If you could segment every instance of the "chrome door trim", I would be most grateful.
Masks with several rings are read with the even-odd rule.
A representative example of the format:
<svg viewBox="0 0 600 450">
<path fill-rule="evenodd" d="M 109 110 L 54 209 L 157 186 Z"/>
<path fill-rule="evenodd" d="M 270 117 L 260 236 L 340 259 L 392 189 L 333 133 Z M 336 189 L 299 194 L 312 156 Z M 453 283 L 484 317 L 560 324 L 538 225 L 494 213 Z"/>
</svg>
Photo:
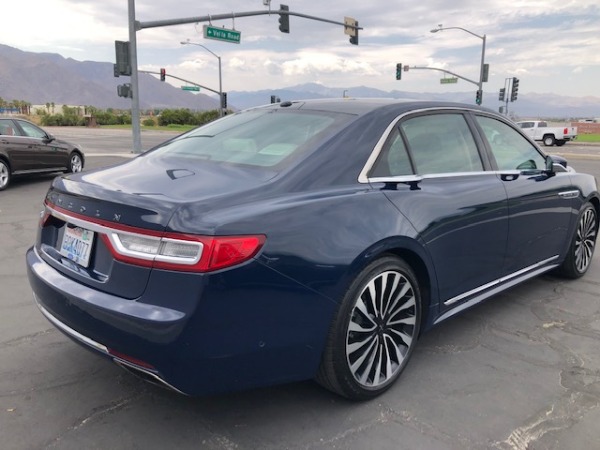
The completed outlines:
<svg viewBox="0 0 600 450">
<path fill-rule="evenodd" d="M 484 291 L 492 287 L 506 282 L 512 279 L 520 276 L 538 268 L 546 265 L 552 261 L 558 259 L 559 255 L 554 256 L 530 266 L 508 275 L 500 278 L 470 291 L 464 293 L 445 301 L 443 305 L 447 306 L 451 305 L 465 298 L 476 294 L 479 292 Z"/>
<path fill-rule="evenodd" d="M 576 198 L 579 196 L 580 192 L 579 190 L 570 190 L 572 191 L 567 191 L 559 192 L 558 195 L 563 198 L 567 199 Z"/>
</svg>

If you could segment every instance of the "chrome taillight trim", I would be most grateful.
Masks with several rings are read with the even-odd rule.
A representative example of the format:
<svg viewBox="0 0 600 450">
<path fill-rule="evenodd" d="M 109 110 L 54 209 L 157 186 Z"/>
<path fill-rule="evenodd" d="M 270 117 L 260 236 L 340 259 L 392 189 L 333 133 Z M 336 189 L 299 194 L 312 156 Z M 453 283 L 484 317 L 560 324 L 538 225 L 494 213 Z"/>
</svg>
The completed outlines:
<svg viewBox="0 0 600 450">
<path fill-rule="evenodd" d="M 192 266 L 196 264 L 200 261 L 205 246 L 199 241 L 180 239 L 176 239 L 149 234 L 141 233 L 136 233 L 105 226 L 92 221 L 88 221 L 59 211 L 46 204 L 49 214 L 67 223 L 99 233 L 106 235 L 114 249 L 120 254 L 124 256 L 149 261 L 153 261 Z M 128 249 L 122 245 L 119 235 L 127 235 L 139 237 L 158 242 L 160 252 L 160 244 L 166 242 L 178 243 L 197 247 L 198 251 L 195 257 L 191 258 L 185 257 L 178 257 L 162 255 L 158 253 L 154 254 L 133 251 Z M 157 234 L 162 234 L 159 232 L 153 232 Z"/>
</svg>

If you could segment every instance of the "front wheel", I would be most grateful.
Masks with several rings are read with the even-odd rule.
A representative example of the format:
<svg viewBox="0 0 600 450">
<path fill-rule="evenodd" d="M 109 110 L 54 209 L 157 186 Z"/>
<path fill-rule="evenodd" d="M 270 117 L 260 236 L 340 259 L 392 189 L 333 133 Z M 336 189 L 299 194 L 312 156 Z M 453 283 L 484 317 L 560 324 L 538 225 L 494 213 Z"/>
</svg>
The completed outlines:
<svg viewBox="0 0 600 450">
<path fill-rule="evenodd" d="M 584 275 L 588 269 L 591 263 L 595 247 L 598 230 L 598 217 L 597 212 L 593 205 L 586 203 L 579 214 L 576 229 L 564 261 L 558 269 L 558 273 L 566 277 L 575 279 Z"/>
<path fill-rule="evenodd" d="M 550 135 L 548 135 L 543 137 L 543 142 L 545 146 L 552 146 L 555 144 L 555 140 L 554 136 Z"/>
<path fill-rule="evenodd" d="M 333 321 L 319 371 L 317 375 L 317 381 L 326 388 L 353 400 L 364 400 L 372 398 L 386 391 L 396 380 L 407 364 L 418 339 L 421 317 L 421 295 L 416 277 L 410 267 L 401 259 L 391 256 L 386 256 L 372 263 L 361 272 L 349 288 Z"/>
<path fill-rule="evenodd" d="M 0 191 L 1 191 L 7 188 L 10 182 L 11 176 L 10 167 L 9 167 L 7 162 L 6 162 L 2 159 L 0 159 Z"/>
<path fill-rule="evenodd" d="M 82 157 L 79 153 L 75 152 L 72 152 L 69 158 L 68 172 L 73 173 L 81 172 L 83 168 L 83 161 Z"/>
</svg>

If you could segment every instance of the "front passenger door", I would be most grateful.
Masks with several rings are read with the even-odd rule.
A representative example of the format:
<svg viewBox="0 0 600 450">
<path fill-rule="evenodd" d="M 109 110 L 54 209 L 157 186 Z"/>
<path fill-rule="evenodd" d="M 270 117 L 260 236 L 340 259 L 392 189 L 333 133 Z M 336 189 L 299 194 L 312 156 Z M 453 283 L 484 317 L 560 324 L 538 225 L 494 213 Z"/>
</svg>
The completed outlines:
<svg viewBox="0 0 600 450">
<path fill-rule="evenodd" d="M 546 158 L 539 149 L 510 125 L 495 118 L 477 115 L 476 120 L 486 138 L 498 168 L 498 176 L 502 181 L 508 195 L 509 230 L 506 271 L 508 274 L 556 259 L 563 251 L 574 205 L 573 195 L 579 191 L 572 183 L 568 172 L 559 172 L 551 174 L 546 171 Z"/>
</svg>

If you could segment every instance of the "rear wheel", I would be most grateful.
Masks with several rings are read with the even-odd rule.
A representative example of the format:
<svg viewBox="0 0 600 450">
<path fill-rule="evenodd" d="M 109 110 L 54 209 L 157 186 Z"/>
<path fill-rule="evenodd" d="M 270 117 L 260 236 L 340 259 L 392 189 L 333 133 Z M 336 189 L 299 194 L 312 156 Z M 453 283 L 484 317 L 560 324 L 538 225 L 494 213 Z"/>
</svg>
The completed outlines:
<svg viewBox="0 0 600 450">
<path fill-rule="evenodd" d="M 7 162 L 2 159 L 0 159 L 0 191 L 6 189 L 10 182 L 11 176 L 10 167 L 9 167 Z"/>
<path fill-rule="evenodd" d="M 543 137 L 543 142 L 545 146 L 552 146 L 555 144 L 555 140 L 554 136 L 550 135 L 547 135 Z"/>
<path fill-rule="evenodd" d="M 78 152 L 72 152 L 69 158 L 69 161 L 68 172 L 74 173 L 81 172 L 83 168 L 83 160 L 81 156 Z"/>
<path fill-rule="evenodd" d="M 595 247 L 598 230 L 598 217 L 597 212 L 593 205 L 587 202 L 582 209 L 579 215 L 575 232 L 573 237 L 566 257 L 563 263 L 558 269 L 559 274 L 569 278 L 578 278 L 584 275 L 588 269 L 591 263 Z"/>
<path fill-rule="evenodd" d="M 413 271 L 403 260 L 388 255 L 372 263 L 359 274 L 348 290 L 333 321 L 317 380 L 323 386 L 343 396 L 356 400 L 363 400 L 375 397 L 389 388 L 396 380 L 405 367 L 416 344 L 420 326 L 421 314 L 421 300 L 419 287 Z"/>
<path fill-rule="evenodd" d="M 564 140 L 557 140 L 556 143 L 557 146 L 562 146 L 567 142 Z"/>
</svg>

